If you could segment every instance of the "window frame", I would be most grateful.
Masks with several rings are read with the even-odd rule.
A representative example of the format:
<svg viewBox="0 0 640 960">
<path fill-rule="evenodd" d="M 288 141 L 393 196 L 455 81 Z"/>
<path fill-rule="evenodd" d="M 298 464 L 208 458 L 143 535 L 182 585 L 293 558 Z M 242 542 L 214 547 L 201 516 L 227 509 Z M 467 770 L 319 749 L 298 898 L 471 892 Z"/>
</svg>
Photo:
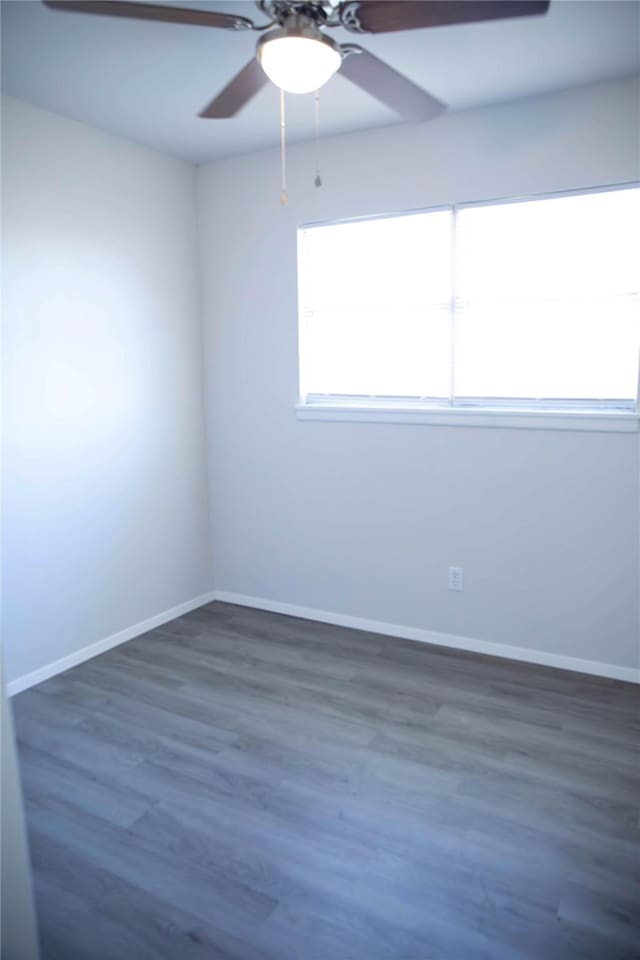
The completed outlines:
<svg viewBox="0 0 640 960">
<path fill-rule="evenodd" d="M 640 428 L 640 369 L 634 409 L 617 408 L 606 401 L 581 401 L 564 401 L 551 406 L 548 401 L 539 401 L 527 406 L 517 399 L 502 399 L 494 405 L 482 401 L 457 403 L 451 395 L 448 403 L 429 403 L 419 398 L 397 397 L 368 397 L 302 394 L 300 378 L 303 345 L 300 308 L 298 314 L 298 400 L 294 408 L 298 420 L 363 422 L 476 427 L 518 428 L 610 432 L 638 432 Z M 634 180 L 556 191 L 444 203 L 400 211 L 328 220 L 305 222 L 298 225 L 298 233 L 309 228 L 356 223 L 445 211 L 452 213 L 452 242 L 455 246 L 457 212 L 468 208 L 547 200 L 640 188 L 640 181 Z M 456 296 L 455 260 L 453 261 L 452 304 Z"/>
</svg>

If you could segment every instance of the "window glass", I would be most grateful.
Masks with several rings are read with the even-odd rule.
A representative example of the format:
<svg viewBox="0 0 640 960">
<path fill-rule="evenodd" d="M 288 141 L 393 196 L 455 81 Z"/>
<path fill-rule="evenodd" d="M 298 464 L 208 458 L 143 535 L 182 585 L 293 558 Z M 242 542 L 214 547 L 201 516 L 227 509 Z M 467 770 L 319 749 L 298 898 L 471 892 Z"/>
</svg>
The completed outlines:
<svg viewBox="0 0 640 960">
<path fill-rule="evenodd" d="M 305 394 L 368 395 L 449 398 L 450 384 L 451 211 L 442 211 L 302 229 L 299 240 L 299 283 L 302 387 Z"/>
<path fill-rule="evenodd" d="M 298 231 L 301 395 L 307 403 L 366 402 L 392 406 L 403 401 L 440 406 L 525 406 L 634 409 L 637 392 L 640 342 L 640 188 L 633 187 L 528 200 L 469 205 L 374 219 L 303 227 Z"/>
</svg>

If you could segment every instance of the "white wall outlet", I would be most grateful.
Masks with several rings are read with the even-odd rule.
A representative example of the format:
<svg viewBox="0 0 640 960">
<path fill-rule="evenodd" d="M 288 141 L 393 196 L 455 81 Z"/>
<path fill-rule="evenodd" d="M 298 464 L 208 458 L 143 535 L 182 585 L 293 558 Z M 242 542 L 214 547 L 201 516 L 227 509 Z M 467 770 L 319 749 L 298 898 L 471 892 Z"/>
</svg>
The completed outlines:
<svg viewBox="0 0 640 960">
<path fill-rule="evenodd" d="M 448 569 L 448 590 L 460 592 L 464 590 L 464 573 L 462 567 L 450 566 Z"/>
</svg>

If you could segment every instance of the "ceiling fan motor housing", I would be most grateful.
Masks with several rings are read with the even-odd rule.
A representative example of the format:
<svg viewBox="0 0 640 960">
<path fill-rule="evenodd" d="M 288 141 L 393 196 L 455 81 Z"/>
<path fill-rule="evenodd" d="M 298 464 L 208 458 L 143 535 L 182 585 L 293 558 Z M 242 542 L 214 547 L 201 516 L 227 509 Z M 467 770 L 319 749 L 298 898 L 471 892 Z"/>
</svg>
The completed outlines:
<svg viewBox="0 0 640 960">
<path fill-rule="evenodd" d="M 277 27 L 264 33 L 258 40 L 256 51 L 259 59 L 261 49 L 272 40 L 281 39 L 288 37 L 299 37 L 323 43 L 339 51 L 339 44 L 321 30 L 317 20 L 303 12 L 290 12 L 284 21 Z"/>
<path fill-rule="evenodd" d="M 326 24 L 331 18 L 333 7 L 330 2 L 314 2 L 312 0 L 278 0 L 256 0 L 257 7 L 275 23 L 282 25 L 293 15 L 306 16 L 309 20 L 318 24 Z"/>
</svg>

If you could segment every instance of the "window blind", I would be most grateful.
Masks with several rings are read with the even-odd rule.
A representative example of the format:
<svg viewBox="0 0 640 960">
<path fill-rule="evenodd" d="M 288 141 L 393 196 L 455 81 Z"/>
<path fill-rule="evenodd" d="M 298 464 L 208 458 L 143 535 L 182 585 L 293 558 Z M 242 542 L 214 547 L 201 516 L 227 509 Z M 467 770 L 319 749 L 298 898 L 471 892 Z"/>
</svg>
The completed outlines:
<svg viewBox="0 0 640 960">
<path fill-rule="evenodd" d="M 640 189 L 636 186 L 533 199 L 469 204 L 408 214 L 301 227 L 298 237 L 298 261 L 301 398 L 308 405 L 356 405 L 395 408 L 412 406 L 598 410 L 633 410 L 636 406 L 640 349 Z"/>
<path fill-rule="evenodd" d="M 510 404 L 519 401 L 527 405 L 634 408 L 637 394 L 639 349 L 640 190 L 629 189 L 460 208 L 456 216 L 456 279 L 454 396 L 459 404 Z"/>
</svg>

